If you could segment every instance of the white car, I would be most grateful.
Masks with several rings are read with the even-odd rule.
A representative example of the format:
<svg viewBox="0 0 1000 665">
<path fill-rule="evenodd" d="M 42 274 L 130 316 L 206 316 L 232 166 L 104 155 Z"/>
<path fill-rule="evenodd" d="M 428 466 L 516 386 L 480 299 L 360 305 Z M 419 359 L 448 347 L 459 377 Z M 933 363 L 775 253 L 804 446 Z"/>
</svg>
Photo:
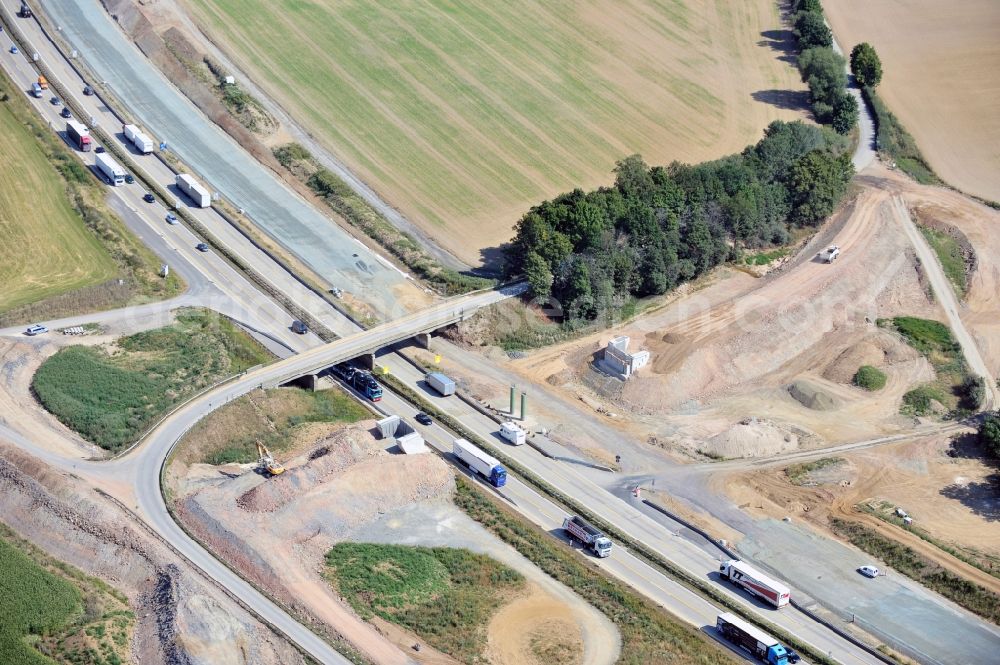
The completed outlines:
<svg viewBox="0 0 1000 665">
<path fill-rule="evenodd" d="M 879 570 L 876 566 L 866 565 L 858 568 L 858 572 L 865 576 L 871 578 L 876 578 L 879 574 Z"/>
<path fill-rule="evenodd" d="M 39 334 L 43 334 L 48 332 L 48 328 L 46 326 L 39 324 L 33 324 L 26 329 L 25 334 L 29 336 L 34 336 Z"/>
</svg>

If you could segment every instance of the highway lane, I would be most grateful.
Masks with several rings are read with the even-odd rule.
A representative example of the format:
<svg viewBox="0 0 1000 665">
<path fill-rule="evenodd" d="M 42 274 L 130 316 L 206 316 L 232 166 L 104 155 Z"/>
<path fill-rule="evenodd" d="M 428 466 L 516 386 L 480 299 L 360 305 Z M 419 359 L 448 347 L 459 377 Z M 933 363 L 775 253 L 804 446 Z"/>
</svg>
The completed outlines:
<svg viewBox="0 0 1000 665">
<path fill-rule="evenodd" d="M 205 116 L 164 77 L 128 39 L 96 0 L 50 0 L 43 8 L 61 28 L 64 36 L 79 52 L 81 60 L 114 91 L 115 95 L 156 138 L 167 143 L 191 168 L 237 207 L 246 209 L 257 225 L 331 284 L 358 295 L 384 314 L 395 312 L 394 290 L 406 281 L 406 277 L 377 254 L 360 243 L 290 189 Z M 36 47 L 50 62 L 58 59 L 40 42 Z M 4 0 L 10 10 L 19 6 L 19 0 Z M 37 41 L 39 33 L 32 31 L 32 40 Z M 103 125 L 108 130 L 115 129 L 115 124 Z"/>
</svg>

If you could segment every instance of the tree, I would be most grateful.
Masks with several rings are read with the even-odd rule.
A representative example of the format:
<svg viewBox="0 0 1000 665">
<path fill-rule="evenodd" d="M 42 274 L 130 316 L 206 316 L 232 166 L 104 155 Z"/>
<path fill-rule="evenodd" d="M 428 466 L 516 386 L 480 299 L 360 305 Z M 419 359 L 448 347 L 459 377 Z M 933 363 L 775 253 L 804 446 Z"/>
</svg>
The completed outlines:
<svg viewBox="0 0 1000 665">
<path fill-rule="evenodd" d="M 880 83 L 882 76 L 882 68 L 880 59 L 872 45 L 866 42 L 857 45 L 853 48 L 850 57 L 851 70 L 860 86 L 874 88 Z"/>
<path fill-rule="evenodd" d="M 1000 412 L 995 412 L 987 415 L 980 424 L 978 431 L 978 436 L 980 441 L 989 451 L 995 457 L 1000 458 Z"/>
<path fill-rule="evenodd" d="M 614 171 L 616 175 L 616 186 L 626 198 L 637 198 L 647 202 L 651 199 L 654 189 L 654 183 L 647 166 L 640 155 L 633 154 L 617 162 Z"/>
<path fill-rule="evenodd" d="M 553 275 L 549 265 L 537 252 L 531 251 L 526 256 L 523 263 L 523 270 L 531 289 L 532 295 L 539 298 L 547 298 L 551 295 L 551 291 L 553 282 Z"/>
<path fill-rule="evenodd" d="M 859 109 L 857 101 L 853 95 L 842 92 L 836 99 L 833 105 L 832 110 L 831 124 L 835 131 L 841 134 L 848 134 L 857 123 L 859 115 Z"/>
<path fill-rule="evenodd" d="M 812 11 L 801 11 L 796 15 L 794 23 L 794 33 L 799 43 L 800 49 L 804 50 L 815 47 L 830 47 L 832 43 L 832 33 L 827 26 L 821 13 Z"/>
<path fill-rule="evenodd" d="M 804 225 L 815 225 L 831 213 L 846 192 L 847 186 L 854 172 L 849 155 L 845 153 L 837 157 L 823 150 L 814 150 L 804 156 L 793 166 L 790 181 L 790 191 L 793 201 L 793 209 L 791 215 L 794 221 Z"/>
<path fill-rule="evenodd" d="M 822 13 L 822 8 L 820 0 L 795 0 L 792 5 L 791 9 L 793 13 L 802 11 L 807 12 L 811 12 Z"/>
<path fill-rule="evenodd" d="M 822 102 L 832 107 L 837 95 L 841 93 L 846 86 L 847 82 L 844 58 L 828 48 L 810 48 L 805 50 L 800 54 L 798 62 L 802 78 L 809 85 L 811 101 L 815 103 Z"/>
</svg>

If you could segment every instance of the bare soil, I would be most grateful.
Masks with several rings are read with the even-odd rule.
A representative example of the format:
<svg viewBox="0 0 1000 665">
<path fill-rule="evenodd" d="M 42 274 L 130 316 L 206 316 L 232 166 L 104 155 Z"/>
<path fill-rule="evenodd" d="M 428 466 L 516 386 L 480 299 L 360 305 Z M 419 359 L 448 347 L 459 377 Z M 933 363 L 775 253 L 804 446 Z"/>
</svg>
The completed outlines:
<svg viewBox="0 0 1000 665">
<path fill-rule="evenodd" d="M 543 591 L 536 585 L 530 585 L 524 595 L 509 603 L 495 615 L 488 628 L 488 655 L 490 662 L 499 665 L 577 665 L 583 662 L 583 644 L 580 629 L 571 610 L 564 604 Z"/>
</svg>

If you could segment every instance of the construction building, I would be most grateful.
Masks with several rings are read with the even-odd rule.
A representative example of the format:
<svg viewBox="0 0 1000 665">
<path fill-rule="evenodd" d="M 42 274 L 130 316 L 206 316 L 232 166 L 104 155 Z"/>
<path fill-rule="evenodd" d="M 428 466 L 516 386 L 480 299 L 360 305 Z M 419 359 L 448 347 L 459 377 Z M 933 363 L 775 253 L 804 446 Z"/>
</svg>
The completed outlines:
<svg viewBox="0 0 1000 665">
<path fill-rule="evenodd" d="M 631 339 L 627 336 L 618 336 L 611 339 L 608 343 L 604 353 L 603 363 L 606 369 L 626 379 L 633 373 L 648 364 L 651 352 L 644 350 L 633 353 L 628 352 L 628 346 Z"/>
</svg>

